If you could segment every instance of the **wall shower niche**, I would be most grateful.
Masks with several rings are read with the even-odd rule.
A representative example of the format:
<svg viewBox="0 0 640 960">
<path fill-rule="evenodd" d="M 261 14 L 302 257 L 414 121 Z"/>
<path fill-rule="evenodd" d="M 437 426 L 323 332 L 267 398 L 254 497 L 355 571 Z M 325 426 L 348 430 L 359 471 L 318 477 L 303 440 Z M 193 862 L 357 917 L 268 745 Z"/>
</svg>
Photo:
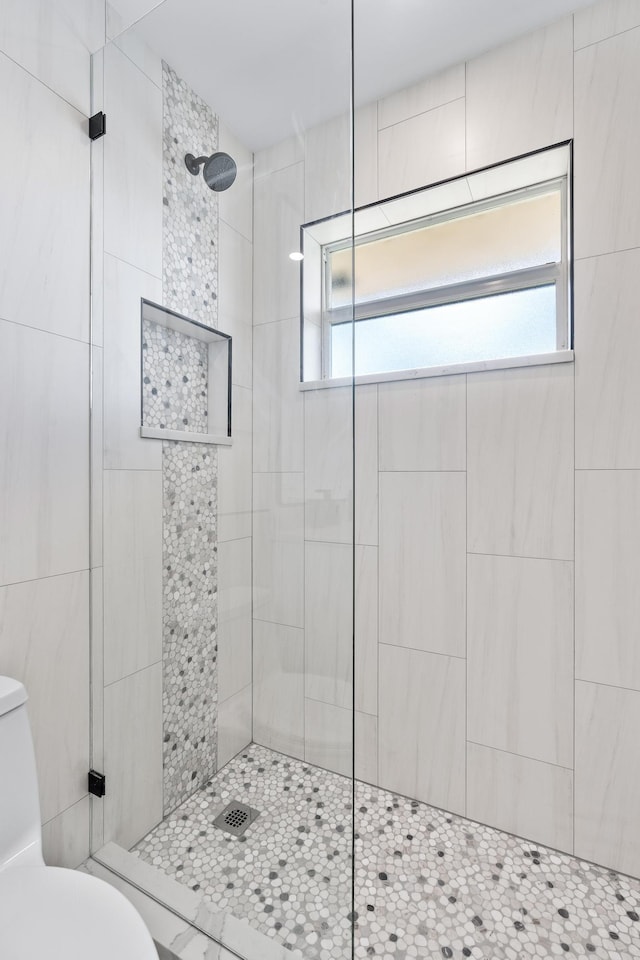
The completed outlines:
<svg viewBox="0 0 640 960">
<path fill-rule="evenodd" d="M 230 336 L 147 300 L 141 300 L 141 437 L 150 438 L 231 445 L 232 441 L 231 390 L 232 340 Z"/>
</svg>

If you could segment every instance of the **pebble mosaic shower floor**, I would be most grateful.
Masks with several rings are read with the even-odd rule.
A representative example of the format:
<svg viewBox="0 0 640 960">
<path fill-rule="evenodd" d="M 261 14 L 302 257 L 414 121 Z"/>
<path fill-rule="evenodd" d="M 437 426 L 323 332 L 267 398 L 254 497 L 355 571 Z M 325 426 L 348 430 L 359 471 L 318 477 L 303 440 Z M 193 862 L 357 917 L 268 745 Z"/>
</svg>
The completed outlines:
<svg viewBox="0 0 640 960">
<path fill-rule="evenodd" d="M 572 956 L 622 960 L 640 957 L 640 882 L 369 785 L 356 784 L 356 957 L 510 960 Z M 350 780 L 252 744 L 143 840 L 134 851 L 138 856 L 213 899 L 218 909 L 232 913 L 310 960 L 343 960 L 351 955 L 350 876 L 352 800 Z M 260 810 L 260 816 L 240 839 L 214 828 L 213 821 L 230 800 L 238 800 Z"/>
</svg>

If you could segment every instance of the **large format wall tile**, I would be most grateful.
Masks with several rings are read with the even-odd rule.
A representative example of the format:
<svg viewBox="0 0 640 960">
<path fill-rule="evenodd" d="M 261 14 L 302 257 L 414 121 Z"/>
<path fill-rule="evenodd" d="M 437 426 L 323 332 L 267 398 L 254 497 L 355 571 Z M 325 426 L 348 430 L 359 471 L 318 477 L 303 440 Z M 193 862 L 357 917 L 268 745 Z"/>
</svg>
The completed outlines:
<svg viewBox="0 0 640 960">
<path fill-rule="evenodd" d="M 465 814 L 465 665 L 463 660 L 411 650 L 404 650 L 381 643 L 380 650 L 379 777 L 380 786 L 455 813 Z"/>
<path fill-rule="evenodd" d="M 304 580 L 304 510 L 302 474 L 254 474 L 253 578 L 254 618 L 303 628 Z"/>
<path fill-rule="evenodd" d="M 299 758 L 304 758 L 304 630 L 254 620 L 253 628 L 254 637 L 253 660 L 253 739 L 260 744 Z"/>
<path fill-rule="evenodd" d="M 465 597 L 466 567 L 465 477 L 463 473 L 398 473 L 380 473 L 380 639 L 383 643 L 463 657 L 465 653 Z"/>
<path fill-rule="evenodd" d="M 42 821 L 49 821 L 86 795 L 86 780 L 89 761 L 89 573 L 83 572 L 33 581 L 0 588 L 0 673 L 12 676 L 24 683 L 29 696 L 28 711 L 34 742 L 38 775 Z"/>
<path fill-rule="evenodd" d="M 379 191 L 381 199 L 458 175 L 464 171 L 465 161 L 465 99 L 458 99 L 381 130 L 378 137 L 378 165 Z"/>
<path fill-rule="evenodd" d="M 348 387 L 306 392 L 304 396 L 305 416 L 305 539 L 347 543 L 353 540 L 352 514 L 353 508 L 353 425 L 352 390 Z"/>
<path fill-rule="evenodd" d="M 222 192 L 219 197 L 219 211 L 220 221 L 231 227 L 251 243 L 253 239 L 253 153 L 243 145 L 228 128 L 222 119 L 219 119 L 219 149 L 230 154 L 235 160 L 237 167 L 237 175 L 232 189 Z"/>
<path fill-rule="evenodd" d="M 351 137 L 349 109 L 348 103 L 344 103 L 344 114 L 329 121 L 310 128 L 305 135 L 305 197 L 304 218 L 305 222 L 315 221 L 349 209 L 351 205 L 352 164 L 350 142 Z M 348 94 L 348 86 L 345 86 L 345 94 Z"/>
<path fill-rule="evenodd" d="M 640 751 L 638 737 L 640 726 L 640 693 L 597 684 L 576 682 L 575 842 L 576 855 L 635 876 L 640 875 L 640 838 L 637 827 L 640 804 Z"/>
<path fill-rule="evenodd" d="M 396 124 L 465 96 L 465 64 L 458 64 L 433 76 L 430 76 L 416 84 L 405 88 L 378 101 L 378 124 L 380 129 Z"/>
<path fill-rule="evenodd" d="M 226 700 L 250 684 L 252 671 L 251 652 L 252 638 L 251 572 L 251 538 L 218 543 L 218 701 Z"/>
<path fill-rule="evenodd" d="M 47 866 L 55 866 L 75 869 L 89 857 L 90 815 L 90 797 L 87 795 L 57 816 L 43 825 L 42 832 L 43 857 Z"/>
<path fill-rule="evenodd" d="M 581 468 L 640 468 L 640 432 L 637 421 L 637 411 L 640 406 L 640 380 L 637 369 L 637 357 L 640 350 L 640 326 L 637 321 L 637 306 L 640 296 L 640 250 L 632 250 L 576 262 L 575 272 L 576 358 L 575 370 L 576 412 L 576 467 Z"/>
<path fill-rule="evenodd" d="M 467 391 L 468 467 L 468 547 L 470 552 L 556 559 L 573 559 L 573 367 L 567 364 L 550 365 L 469 375 Z"/>
<path fill-rule="evenodd" d="M 252 526 L 252 392 L 244 387 L 234 386 L 232 390 L 232 425 L 233 441 L 231 446 L 219 445 L 218 450 L 218 542 L 251 536 Z"/>
<path fill-rule="evenodd" d="M 470 743 L 467 747 L 467 817 L 570 853 L 573 849 L 573 774 L 571 770 Z"/>
<path fill-rule="evenodd" d="M 573 766 L 573 566 L 570 562 L 501 557 L 469 556 L 468 569 L 467 703 L 468 707 L 467 734 L 469 740 L 534 759 L 569 767 Z"/>
<path fill-rule="evenodd" d="M 381 471 L 449 471 L 466 470 L 466 376 L 452 376 L 428 379 L 398 381 L 379 385 L 379 454 Z"/>
<path fill-rule="evenodd" d="M 160 520 L 162 513 L 162 479 L 159 471 L 106 471 L 104 485 L 104 647 L 105 683 L 109 684 L 160 660 L 162 655 L 162 528 Z"/>
<path fill-rule="evenodd" d="M 109 133 L 105 140 L 105 210 L 104 235 L 105 251 L 157 277 L 162 275 L 162 120 L 163 110 L 162 91 L 147 77 L 114 45 L 110 44 L 105 51 L 105 111 L 109 118 Z"/>
<path fill-rule="evenodd" d="M 308 130 L 305 135 L 305 223 L 321 219 L 350 209 L 352 184 L 351 134 L 349 107 L 345 101 L 343 114 Z M 355 110 L 354 129 L 355 206 L 360 206 L 374 202 L 378 199 L 377 168 L 377 140 L 378 134 L 377 105 L 374 101 Z"/>
<path fill-rule="evenodd" d="M 626 31 L 640 25 L 640 7 L 636 0 L 601 0 L 575 12 L 574 17 L 574 45 L 576 50 Z"/>
<path fill-rule="evenodd" d="M 309 698 L 347 708 L 353 703 L 353 549 L 348 544 L 307 542 L 305 546 L 305 695 Z"/>
<path fill-rule="evenodd" d="M 245 237 L 221 220 L 219 225 L 218 260 L 218 329 L 232 336 L 232 383 L 251 388 L 252 384 L 252 244 Z"/>
<path fill-rule="evenodd" d="M 0 320 L 0 530 L 0 584 L 34 579 L 87 568 L 89 564 L 89 345 Z"/>
<path fill-rule="evenodd" d="M 104 801 L 104 842 L 114 841 L 128 850 L 163 818 L 162 751 L 162 665 L 156 664 L 107 687 L 105 691 L 105 773 L 110 786 Z"/>
<path fill-rule="evenodd" d="M 376 202 L 378 198 L 378 157 L 377 153 L 378 131 L 378 118 L 377 103 L 373 102 L 359 107 L 355 111 L 354 136 L 354 155 L 355 193 L 354 202 L 356 207 Z"/>
<path fill-rule="evenodd" d="M 361 712 L 357 712 L 355 719 L 355 755 L 354 759 L 356 779 L 375 785 L 378 785 L 378 717 Z"/>
<path fill-rule="evenodd" d="M 578 51 L 575 56 L 575 174 L 574 178 L 575 256 L 581 258 L 640 246 L 640 192 L 637 181 L 637 171 L 640 164 L 640 132 L 637 91 L 640 84 L 640 29 L 635 29 Z"/>
<path fill-rule="evenodd" d="M 355 641 L 355 668 L 354 693 L 356 709 L 368 714 L 377 714 L 378 692 L 378 551 L 376 547 L 358 545 L 355 549 L 355 621 L 354 625 Z"/>
<path fill-rule="evenodd" d="M 224 701 L 218 703 L 218 733 L 217 756 L 217 769 L 220 770 L 223 766 L 252 741 L 252 705 L 253 689 L 251 684 Z"/>
<path fill-rule="evenodd" d="M 290 252 L 300 250 L 300 227 L 304 220 L 304 168 L 302 164 L 297 164 L 262 178 L 258 177 L 254 185 L 254 325 L 292 318 L 299 315 L 299 265 L 289 259 Z"/>
<path fill-rule="evenodd" d="M 640 471 L 597 471 L 579 471 L 576 476 L 576 676 L 581 679 L 640 689 L 640 646 L 638 642 L 638 624 L 640 620 L 640 593 L 638 589 L 638 570 L 640 562 Z"/>
<path fill-rule="evenodd" d="M 305 145 L 304 136 L 301 132 L 269 147 L 260 150 L 254 154 L 254 173 L 255 181 L 262 180 L 268 177 L 271 173 L 282 170 L 304 161 L 304 149 Z"/>
<path fill-rule="evenodd" d="M 159 303 L 162 299 L 162 285 L 160 280 L 107 254 L 104 259 L 104 303 L 105 319 L 104 342 L 104 386 L 103 391 L 104 413 L 104 465 L 106 469 L 123 470 L 160 470 L 162 461 L 162 443 L 158 440 L 140 438 L 141 406 L 141 297 Z"/>
<path fill-rule="evenodd" d="M 573 36 L 572 17 L 560 21 L 472 60 L 467 64 L 466 81 L 466 95 L 467 169 L 475 169 L 571 138 L 573 131 L 572 90 Z"/>
<path fill-rule="evenodd" d="M 378 384 L 364 384 L 355 388 L 355 417 L 354 432 L 355 454 L 355 543 L 360 544 L 377 545 L 378 541 Z"/>
<path fill-rule="evenodd" d="M 350 778 L 352 773 L 353 739 L 353 715 L 351 710 L 313 700 L 305 699 L 305 753 L 304 758 L 307 762 Z"/>
<path fill-rule="evenodd" d="M 263 324 L 254 328 L 253 400 L 254 404 L 253 427 L 253 469 L 257 472 L 282 471 L 296 472 L 303 470 L 304 422 L 303 396 L 299 388 L 300 353 L 299 340 L 299 321 L 295 318 L 277 323 Z"/>
<path fill-rule="evenodd" d="M 89 178 L 90 142 L 87 137 L 85 117 L 0 53 L 0 88 L 3 92 L 0 119 L 6 148 L 0 151 L 0 182 L 8 186 L 4 189 L 0 225 L 0 318 L 86 341 L 89 337 Z M 55 148 L 47 151 L 46 172 L 43 176 L 41 145 L 55 143 Z M 7 15 L 4 2 L 0 14 L 0 46 L 2 37 L 2 20 Z M 16 29 L 19 23 L 16 10 L 13 14 Z"/>
<path fill-rule="evenodd" d="M 104 0 L 3 0 L 0 10 L 0 50 L 82 113 L 88 116 L 90 107 L 90 55 L 105 43 L 105 13 Z"/>
</svg>

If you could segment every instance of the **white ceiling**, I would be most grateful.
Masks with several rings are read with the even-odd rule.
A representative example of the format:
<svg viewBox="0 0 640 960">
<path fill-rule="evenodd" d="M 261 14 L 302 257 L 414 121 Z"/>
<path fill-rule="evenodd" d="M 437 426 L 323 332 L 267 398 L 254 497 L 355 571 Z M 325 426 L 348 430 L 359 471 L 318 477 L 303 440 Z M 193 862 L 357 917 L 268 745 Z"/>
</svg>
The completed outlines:
<svg viewBox="0 0 640 960">
<path fill-rule="evenodd" d="M 162 0 L 111 0 L 128 24 L 153 7 L 133 28 L 208 102 L 246 146 L 258 150 L 349 109 L 351 0 Z M 354 0 L 356 102 L 369 102 L 449 66 L 473 57 L 514 37 L 551 22 L 593 0 Z"/>
</svg>

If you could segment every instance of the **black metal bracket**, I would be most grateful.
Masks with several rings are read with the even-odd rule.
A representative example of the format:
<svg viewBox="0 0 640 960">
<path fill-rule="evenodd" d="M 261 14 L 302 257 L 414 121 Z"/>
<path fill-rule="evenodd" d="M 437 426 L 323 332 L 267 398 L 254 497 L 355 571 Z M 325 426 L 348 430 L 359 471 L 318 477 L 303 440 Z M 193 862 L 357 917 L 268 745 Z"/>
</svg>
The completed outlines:
<svg viewBox="0 0 640 960">
<path fill-rule="evenodd" d="M 88 792 L 92 795 L 101 798 L 105 796 L 106 790 L 106 776 L 94 770 L 90 770 L 88 774 Z"/>
<path fill-rule="evenodd" d="M 89 136 L 92 141 L 95 141 L 105 135 L 106 131 L 106 115 L 102 112 L 98 112 L 89 118 Z"/>
</svg>

